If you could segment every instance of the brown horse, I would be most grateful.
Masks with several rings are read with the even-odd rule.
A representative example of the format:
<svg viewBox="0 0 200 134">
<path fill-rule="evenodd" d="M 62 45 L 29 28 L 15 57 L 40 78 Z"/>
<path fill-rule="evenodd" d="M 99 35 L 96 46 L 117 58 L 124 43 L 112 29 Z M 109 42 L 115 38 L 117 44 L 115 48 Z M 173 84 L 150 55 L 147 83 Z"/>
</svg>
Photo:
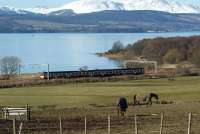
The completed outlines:
<svg viewBox="0 0 200 134">
<path fill-rule="evenodd" d="M 118 117 L 119 116 L 121 112 L 121 116 L 125 116 L 127 108 L 128 108 L 128 106 L 126 98 L 122 97 L 118 100 L 117 109 L 118 113 Z"/>
<path fill-rule="evenodd" d="M 136 106 L 134 105 L 146 104 L 146 106 L 151 106 L 152 104 L 152 98 L 155 98 L 158 103 L 159 98 L 157 94 L 153 93 L 150 93 L 142 96 L 138 95 L 134 95 L 134 100 L 133 105 Z"/>
</svg>

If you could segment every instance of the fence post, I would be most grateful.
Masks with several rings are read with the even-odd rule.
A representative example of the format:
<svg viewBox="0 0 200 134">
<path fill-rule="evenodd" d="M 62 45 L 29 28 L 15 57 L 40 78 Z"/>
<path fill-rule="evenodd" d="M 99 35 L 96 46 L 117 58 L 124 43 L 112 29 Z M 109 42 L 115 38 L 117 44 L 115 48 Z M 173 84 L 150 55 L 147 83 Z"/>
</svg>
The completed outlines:
<svg viewBox="0 0 200 134">
<path fill-rule="evenodd" d="M 136 114 L 134 120 L 135 118 L 135 134 L 138 134 L 138 130 L 137 121 L 137 116 Z"/>
<path fill-rule="evenodd" d="M 49 77 L 50 73 L 50 66 L 51 65 L 47 64 L 47 70 L 48 68 L 47 76 L 47 80 L 50 80 L 50 75 Z"/>
<path fill-rule="evenodd" d="M 85 115 L 85 134 L 87 134 L 87 117 Z"/>
<path fill-rule="evenodd" d="M 19 128 L 19 134 L 21 134 L 23 125 L 23 122 L 21 122 Z"/>
<path fill-rule="evenodd" d="M 30 122 L 31 118 L 31 109 L 27 103 L 26 108 L 27 111 L 26 116 L 27 120 L 29 120 Z"/>
<path fill-rule="evenodd" d="M 63 134 L 62 125 L 62 117 L 60 115 L 59 122 L 60 130 L 60 134 Z"/>
<path fill-rule="evenodd" d="M 163 132 L 163 126 L 164 114 L 161 114 L 161 119 L 160 130 L 160 134 L 164 133 Z"/>
<path fill-rule="evenodd" d="M 192 117 L 192 113 L 189 113 L 189 117 L 188 126 L 188 134 L 192 133 L 191 132 L 191 123 Z"/>
<path fill-rule="evenodd" d="M 110 127 L 111 129 L 111 119 L 109 115 L 108 117 L 108 134 L 110 134 L 111 130 Z"/>
<path fill-rule="evenodd" d="M 9 112 L 7 108 L 6 107 L 6 111 L 5 118 L 8 119 L 9 117 Z"/>
<path fill-rule="evenodd" d="M 13 119 L 13 134 L 16 134 L 16 121 L 17 120 Z"/>
</svg>

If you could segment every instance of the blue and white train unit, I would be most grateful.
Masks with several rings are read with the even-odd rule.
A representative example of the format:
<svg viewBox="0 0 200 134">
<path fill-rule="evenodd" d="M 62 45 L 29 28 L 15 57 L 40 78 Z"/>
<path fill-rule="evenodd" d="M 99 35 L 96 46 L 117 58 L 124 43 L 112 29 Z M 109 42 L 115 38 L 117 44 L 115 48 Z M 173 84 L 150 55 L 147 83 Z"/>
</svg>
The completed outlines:
<svg viewBox="0 0 200 134">
<path fill-rule="evenodd" d="M 63 71 L 47 72 L 43 72 L 43 74 L 42 78 L 47 80 L 49 75 L 49 79 L 56 79 L 69 78 L 73 78 L 90 77 L 110 77 L 114 76 L 131 75 L 140 75 L 144 74 L 144 68 L 129 68 L 125 69 L 103 69 L 95 70 L 79 71 Z"/>
</svg>

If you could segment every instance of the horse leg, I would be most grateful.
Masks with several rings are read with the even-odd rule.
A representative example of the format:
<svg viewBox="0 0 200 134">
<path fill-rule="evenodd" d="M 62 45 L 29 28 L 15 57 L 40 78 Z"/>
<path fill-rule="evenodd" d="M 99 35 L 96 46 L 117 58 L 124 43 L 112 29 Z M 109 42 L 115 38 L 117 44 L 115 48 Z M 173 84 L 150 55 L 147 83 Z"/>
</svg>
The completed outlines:
<svg viewBox="0 0 200 134">
<path fill-rule="evenodd" d="M 151 101 L 150 100 L 148 101 L 147 102 L 146 106 L 149 107 L 151 106 Z"/>
<path fill-rule="evenodd" d="M 135 99 L 133 105 L 136 106 L 137 105 L 137 101 Z"/>
<path fill-rule="evenodd" d="M 125 115 L 125 112 L 123 110 L 122 112 L 122 117 L 126 116 Z"/>
<path fill-rule="evenodd" d="M 137 101 L 134 103 L 137 105 L 139 105 L 139 102 Z"/>
<path fill-rule="evenodd" d="M 152 98 L 150 98 L 149 100 L 149 104 L 151 107 L 152 103 Z"/>
<path fill-rule="evenodd" d="M 120 115 L 120 108 L 118 107 L 116 107 L 117 113 L 118 118 Z"/>
<path fill-rule="evenodd" d="M 152 105 L 152 101 L 150 101 L 150 107 Z"/>
</svg>

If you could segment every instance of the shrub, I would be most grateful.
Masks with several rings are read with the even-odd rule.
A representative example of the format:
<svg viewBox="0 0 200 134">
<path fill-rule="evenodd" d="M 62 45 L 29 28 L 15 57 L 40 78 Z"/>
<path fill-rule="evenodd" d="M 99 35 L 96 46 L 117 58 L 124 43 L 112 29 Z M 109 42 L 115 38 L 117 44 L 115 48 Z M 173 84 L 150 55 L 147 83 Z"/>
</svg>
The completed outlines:
<svg viewBox="0 0 200 134">
<path fill-rule="evenodd" d="M 111 50 L 108 51 L 112 53 L 117 53 L 124 49 L 124 47 L 123 43 L 122 43 L 119 41 L 118 41 L 114 43 Z"/>
<path fill-rule="evenodd" d="M 182 57 L 181 53 L 176 49 L 172 49 L 168 51 L 163 58 L 164 62 L 172 64 L 176 64 L 180 62 L 180 60 L 181 62 L 183 58 Z"/>
<path fill-rule="evenodd" d="M 193 52 L 192 55 L 191 62 L 197 65 L 198 66 L 200 66 L 200 48 L 196 48 Z"/>
</svg>

